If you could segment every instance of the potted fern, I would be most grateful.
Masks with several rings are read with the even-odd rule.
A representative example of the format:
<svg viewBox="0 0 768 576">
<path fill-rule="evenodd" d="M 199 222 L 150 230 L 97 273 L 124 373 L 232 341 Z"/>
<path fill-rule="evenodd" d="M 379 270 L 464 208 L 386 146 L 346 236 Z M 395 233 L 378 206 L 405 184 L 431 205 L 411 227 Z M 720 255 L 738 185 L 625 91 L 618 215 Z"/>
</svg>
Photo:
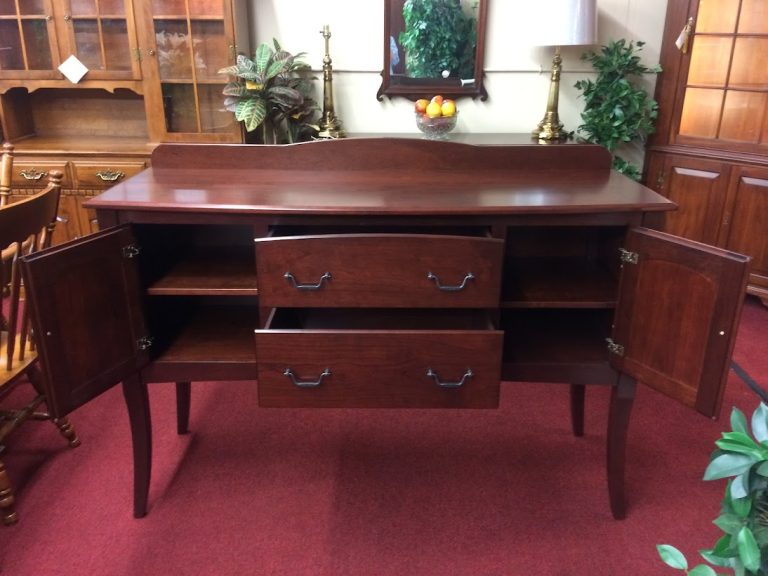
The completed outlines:
<svg viewBox="0 0 768 576">
<path fill-rule="evenodd" d="M 602 46 L 599 53 L 591 51 L 584 54 L 580 59 L 589 61 L 596 72 L 596 78 L 577 81 L 575 87 L 580 91 L 585 103 L 581 116 L 582 123 L 577 129 L 584 140 L 604 146 L 613 154 L 613 168 L 636 180 L 641 178 L 641 169 L 622 155 L 632 143 L 644 143 L 648 135 L 652 134 L 658 113 L 658 104 L 637 82 L 642 75 L 659 73 L 662 68 L 658 65 L 648 67 L 642 64 L 638 53 L 645 44 L 621 39 Z"/>
<path fill-rule="evenodd" d="M 720 574 L 712 566 L 732 569 L 734 576 L 768 576 L 768 406 L 762 402 L 754 412 L 749 425 L 742 411 L 733 408 L 730 419 L 731 431 L 723 433 L 720 439 L 715 442 L 717 449 L 713 453 L 704 475 L 704 480 L 728 479 L 719 515 L 713 522 L 724 534 L 711 549 L 700 550 L 700 554 L 706 562 L 689 569 L 688 561 L 678 549 L 670 545 L 658 545 L 657 549 L 662 560 L 671 567 L 681 570 L 690 576 L 716 576 Z"/>
<path fill-rule="evenodd" d="M 247 132 L 253 132 L 259 129 L 259 141 L 268 144 L 282 144 L 308 140 L 319 129 L 313 122 L 315 114 L 319 108 L 311 96 L 312 82 L 309 65 L 302 61 L 303 53 L 293 55 L 282 49 L 277 40 L 273 40 L 273 46 L 263 43 L 259 45 L 253 59 L 241 54 L 237 56 L 236 64 L 219 70 L 219 74 L 227 74 L 233 78 L 223 89 L 225 108 L 234 113 L 237 120 L 242 122 Z"/>
</svg>

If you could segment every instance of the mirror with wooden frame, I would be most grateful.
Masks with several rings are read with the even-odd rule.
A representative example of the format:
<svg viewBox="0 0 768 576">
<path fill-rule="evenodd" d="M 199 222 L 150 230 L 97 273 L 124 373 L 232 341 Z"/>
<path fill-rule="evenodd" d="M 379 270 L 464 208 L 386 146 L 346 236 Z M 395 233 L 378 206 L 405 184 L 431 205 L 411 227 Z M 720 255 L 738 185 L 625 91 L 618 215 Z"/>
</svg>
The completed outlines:
<svg viewBox="0 0 768 576">
<path fill-rule="evenodd" d="M 377 99 L 381 101 L 385 95 L 390 98 L 398 96 L 414 100 L 437 94 L 452 98 L 466 97 L 487 99 L 488 95 L 483 85 L 483 61 L 488 0 L 384 0 L 384 60 L 381 85 L 377 93 Z"/>
</svg>

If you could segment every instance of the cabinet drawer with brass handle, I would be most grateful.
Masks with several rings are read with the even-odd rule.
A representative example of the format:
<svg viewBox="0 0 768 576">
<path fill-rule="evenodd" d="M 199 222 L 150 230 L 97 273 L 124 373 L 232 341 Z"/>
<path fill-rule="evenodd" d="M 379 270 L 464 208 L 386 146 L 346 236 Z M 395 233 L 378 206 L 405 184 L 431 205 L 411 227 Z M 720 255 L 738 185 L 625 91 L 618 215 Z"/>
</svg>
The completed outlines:
<svg viewBox="0 0 768 576">
<path fill-rule="evenodd" d="M 309 236 L 273 237 L 255 240 L 260 300 L 265 307 L 407 307 L 493 308 L 498 305 L 500 291 L 503 241 L 485 237 L 376 233 L 372 234 L 336 234 Z"/>
<path fill-rule="evenodd" d="M 76 182 L 79 188 L 106 188 L 114 185 L 140 172 L 146 167 L 146 163 L 142 161 L 132 162 L 96 162 L 90 163 L 77 161 L 73 163 Z"/>
<path fill-rule="evenodd" d="M 71 187 L 71 180 L 66 161 L 57 162 L 55 161 L 50 162 L 20 161 L 18 159 L 13 162 L 12 179 L 12 186 L 19 188 L 43 188 L 48 184 L 49 176 L 52 171 L 58 171 L 63 172 L 62 187 L 67 188 Z"/>
<path fill-rule="evenodd" d="M 486 313 L 475 310 L 425 310 L 275 309 L 271 314 L 264 329 L 256 330 L 259 405 L 275 407 L 459 408 L 498 408 L 503 332 L 494 329 Z"/>
</svg>

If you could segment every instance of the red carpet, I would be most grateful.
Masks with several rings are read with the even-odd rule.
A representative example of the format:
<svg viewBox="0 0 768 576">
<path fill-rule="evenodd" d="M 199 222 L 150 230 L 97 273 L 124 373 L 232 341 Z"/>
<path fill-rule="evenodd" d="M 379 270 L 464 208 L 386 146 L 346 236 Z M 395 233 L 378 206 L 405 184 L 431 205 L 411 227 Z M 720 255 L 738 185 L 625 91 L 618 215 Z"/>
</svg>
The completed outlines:
<svg viewBox="0 0 768 576">
<path fill-rule="evenodd" d="M 14 435 L 4 460 L 16 486 L 20 524 L 0 530 L 0 572 L 3 576 L 160 575 L 282 575 L 599 576 L 680 574 L 660 563 L 654 545 L 672 543 L 694 560 L 698 549 L 712 545 L 720 532 L 713 526 L 724 483 L 701 481 L 710 454 L 734 404 L 750 414 L 759 401 L 732 370 L 720 422 L 712 422 L 644 388 L 639 389 L 630 430 L 627 473 L 628 519 L 614 522 L 609 512 L 604 467 L 604 436 L 608 390 L 598 389 L 587 392 L 586 437 L 574 438 L 570 431 L 566 385 L 505 384 L 499 411 L 319 411 L 258 409 L 252 383 L 201 383 L 193 386 L 192 435 L 176 436 L 173 387 L 159 384 L 150 389 L 156 438 L 149 516 L 133 520 L 130 449 L 127 418 L 118 388 L 71 416 L 84 444 L 70 451 L 50 423 L 27 423 Z M 768 390 L 768 311 L 751 298 L 746 305 L 734 360 L 751 377 Z"/>
</svg>

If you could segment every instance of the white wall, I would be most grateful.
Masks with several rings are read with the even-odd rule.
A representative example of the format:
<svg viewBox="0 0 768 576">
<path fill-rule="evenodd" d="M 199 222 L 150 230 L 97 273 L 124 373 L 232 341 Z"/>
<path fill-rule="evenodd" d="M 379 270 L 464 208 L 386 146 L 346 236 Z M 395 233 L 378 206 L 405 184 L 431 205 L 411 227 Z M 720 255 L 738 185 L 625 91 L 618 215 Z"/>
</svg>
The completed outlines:
<svg viewBox="0 0 768 576">
<path fill-rule="evenodd" d="M 378 102 L 375 95 L 380 85 L 383 62 L 383 0 L 251 0 L 252 45 L 277 38 L 283 47 L 292 53 L 307 52 L 306 61 L 320 73 L 325 43 L 320 31 L 326 23 L 331 29 L 330 50 L 333 65 L 335 111 L 348 132 L 416 132 L 410 101 L 400 98 Z M 489 96 L 488 101 L 461 99 L 458 103 L 460 114 L 457 131 L 525 133 L 534 128 L 545 112 L 552 54 L 550 49 L 527 46 L 515 32 L 515 26 L 531 0 L 489 0 L 489 8 L 484 80 Z M 643 62 L 648 66 L 658 62 L 667 0 L 598 0 L 598 33 L 600 45 L 611 39 L 623 38 L 646 41 Z M 564 48 L 559 111 L 567 130 L 575 130 L 579 123 L 582 103 L 572 84 L 590 74 L 589 64 L 578 60 L 584 48 Z M 322 74 L 318 73 L 317 85 L 320 96 L 322 91 Z M 652 77 L 648 83 L 652 91 Z"/>
</svg>

